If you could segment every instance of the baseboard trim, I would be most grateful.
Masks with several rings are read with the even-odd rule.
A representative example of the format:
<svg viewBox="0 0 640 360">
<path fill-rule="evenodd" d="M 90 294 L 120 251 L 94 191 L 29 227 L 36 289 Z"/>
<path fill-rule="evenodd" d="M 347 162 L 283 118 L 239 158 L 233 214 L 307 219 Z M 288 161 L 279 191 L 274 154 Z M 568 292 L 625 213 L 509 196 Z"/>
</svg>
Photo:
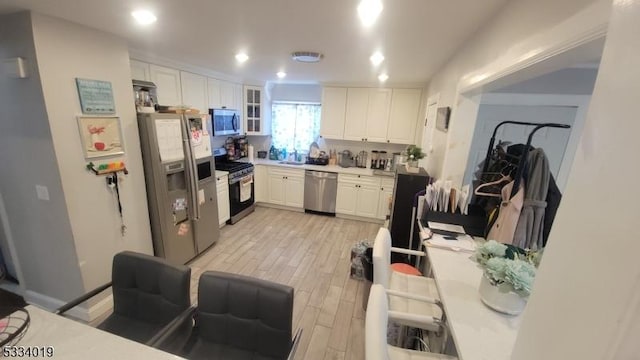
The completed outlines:
<svg viewBox="0 0 640 360">
<path fill-rule="evenodd" d="M 89 322 L 99 317 L 107 311 L 111 309 L 112 305 L 112 295 L 110 294 L 99 302 L 87 309 L 81 305 L 68 310 L 65 314 L 71 317 L 87 322 Z M 67 302 L 47 296 L 31 290 L 27 290 L 24 295 L 25 301 L 30 304 L 34 305 L 52 312 L 66 303 Z"/>
<path fill-rule="evenodd" d="M 297 212 L 304 212 L 304 209 L 274 204 L 269 203 L 265 203 L 259 202 L 261 203 L 256 203 L 257 206 L 272 208 Z"/>
<path fill-rule="evenodd" d="M 367 222 L 372 223 L 379 224 L 383 225 L 385 221 L 381 219 L 364 217 L 345 214 L 342 214 L 336 213 L 336 217 L 345 219 L 352 220 Z"/>
</svg>

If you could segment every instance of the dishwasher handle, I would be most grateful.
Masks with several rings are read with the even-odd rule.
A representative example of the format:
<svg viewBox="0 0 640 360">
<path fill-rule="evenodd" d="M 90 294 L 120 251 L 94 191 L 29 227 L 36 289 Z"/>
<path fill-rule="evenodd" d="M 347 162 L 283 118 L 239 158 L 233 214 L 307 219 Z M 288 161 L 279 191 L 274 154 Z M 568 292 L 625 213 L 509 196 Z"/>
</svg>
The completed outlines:
<svg viewBox="0 0 640 360">
<path fill-rule="evenodd" d="M 307 170 L 306 169 L 305 174 L 306 176 L 320 179 L 324 179 L 337 180 L 338 176 L 338 174 L 336 173 L 319 171 Z"/>
</svg>

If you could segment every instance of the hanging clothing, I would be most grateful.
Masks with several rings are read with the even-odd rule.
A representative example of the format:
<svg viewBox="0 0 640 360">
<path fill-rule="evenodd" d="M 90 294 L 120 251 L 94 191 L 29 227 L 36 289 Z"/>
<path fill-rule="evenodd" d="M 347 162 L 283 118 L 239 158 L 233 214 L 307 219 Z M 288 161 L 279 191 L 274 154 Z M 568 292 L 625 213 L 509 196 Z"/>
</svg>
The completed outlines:
<svg viewBox="0 0 640 360">
<path fill-rule="evenodd" d="M 519 189 L 515 195 L 511 198 L 511 194 L 514 184 L 513 180 L 502 188 L 501 193 L 502 201 L 499 209 L 499 213 L 497 219 L 491 228 L 487 236 L 487 240 L 494 240 L 506 244 L 512 244 L 523 204 L 524 200 L 524 181 L 520 181 Z"/>
<path fill-rule="evenodd" d="M 544 218 L 543 231 L 543 247 L 546 246 L 550 231 L 556 215 L 559 206 L 562 198 L 562 194 L 557 186 L 553 175 L 551 175 L 546 199 L 547 205 Z"/>
<path fill-rule="evenodd" d="M 545 211 L 547 204 L 546 200 L 551 176 L 548 160 L 545 153 L 542 149 L 536 149 L 528 152 L 525 171 L 523 175 L 523 181 L 527 182 L 523 206 L 514 236 L 513 245 L 527 249 L 537 250 L 543 247 L 543 235 Z"/>
</svg>

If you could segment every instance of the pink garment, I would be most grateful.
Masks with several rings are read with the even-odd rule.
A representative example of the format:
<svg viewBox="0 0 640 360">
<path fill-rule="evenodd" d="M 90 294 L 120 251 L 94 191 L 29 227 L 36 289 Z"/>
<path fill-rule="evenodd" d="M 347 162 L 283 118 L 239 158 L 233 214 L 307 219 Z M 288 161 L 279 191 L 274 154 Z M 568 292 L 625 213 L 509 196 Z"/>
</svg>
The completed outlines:
<svg viewBox="0 0 640 360">
<path fill-rule="evenodd" d="M 520 181 L 519 189 L 517 193 L 510 199 L 514 181 L 511 181 L 501 189 L 502 200 L 497 219 L 488 233 L 487 240 L 494 240 L 506 244 L 512 244 L 522 208 L 524 200 L 524 181 Z"/>
</svg>

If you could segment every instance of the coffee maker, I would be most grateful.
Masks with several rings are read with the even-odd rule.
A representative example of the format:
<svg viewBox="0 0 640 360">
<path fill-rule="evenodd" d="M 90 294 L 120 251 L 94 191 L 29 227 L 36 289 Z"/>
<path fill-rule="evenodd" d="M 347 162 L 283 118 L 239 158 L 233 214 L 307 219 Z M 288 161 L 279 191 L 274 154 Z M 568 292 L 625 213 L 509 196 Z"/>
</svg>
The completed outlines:
<svg viewBox="0 0 640 360">
<path fill-rule="evenodd" d="M 388 161 L 387 157 L 387 153 L 386 151 L 382 151 L 372 150 L 371 170 L 372 169 L 383 170 L 387 167 Z"/>
</svg>

